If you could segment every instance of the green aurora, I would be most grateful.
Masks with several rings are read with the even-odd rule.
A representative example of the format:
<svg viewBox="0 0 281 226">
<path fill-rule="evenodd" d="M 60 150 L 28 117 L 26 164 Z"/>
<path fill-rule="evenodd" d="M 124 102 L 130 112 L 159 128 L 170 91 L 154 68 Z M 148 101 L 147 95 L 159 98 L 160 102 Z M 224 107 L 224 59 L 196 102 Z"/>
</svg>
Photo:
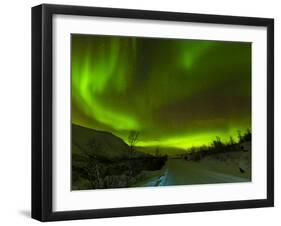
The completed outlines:
<svg viewBox="0 0 281 226">
<path fill-rule="evenodd" d="M 130 131 L 140 131 L 140 136 L 137 145 L 145 147 L 150 146 L 186 148 L 193 146 L 208 145 L 217 135 L 224 141 L 228 141 L 230 136 L 237 137 L 237 130 L 243 131 L 251 127 L 251 43 L 239 42 L 172 39 L 86 35 L 71 34 L 72 54 L 72 122 L 86 127 L 110 132 L 126 141 Z"/>
</svg>

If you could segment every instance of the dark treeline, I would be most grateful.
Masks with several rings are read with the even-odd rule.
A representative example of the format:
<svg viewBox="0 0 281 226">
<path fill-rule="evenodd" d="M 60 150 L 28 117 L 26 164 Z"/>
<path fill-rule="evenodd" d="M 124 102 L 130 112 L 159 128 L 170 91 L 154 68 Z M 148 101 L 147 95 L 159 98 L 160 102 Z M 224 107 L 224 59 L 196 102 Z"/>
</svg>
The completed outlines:
<svg viewBox="0 0 281 226">
<path fill-rule="evenodd" d="M 89 189 L 108 188 L 129 187 L 145 176 L 142 170 L 157 170 L 161 169 L 164 165 L 168 157 L 156 157 L 152 156 L 148 157 L 135 158 L 114 160 L 109 160 L 102 157 L 96 156 L 91 156 L 86 157 L 80 156 L 80 162 L 75 156 L 73 167 L 73 179 L 74 185 L 77 185 L 78 178 L 84 178 L 84 183 L 79 184 L 79 189 Z"/>
<path fill-rule="evenodd" d="M 208 147 L 207 145 L 198 147 L 192 147 L 188 149 L 187 148 L 187 153 L 182 155 L 182 157 L 186 160 L 191 160 L 198 161 L 205 157 L 205 156 L 212 155 L 216 155 L 216 154 L 232 152 L 237 151 L 243 151 L 245 152 L 249 150 L 246 150 L 243 144 L 246 142 L 251 142 L 252 136 L 250 129 L 249 129 L 244 133 L 242 135 L 241 131 L 238 131 L 237 140 L 236 142 L 232 136 L 229 137 L 229 141 L 227 142 L 222 142 L 220 137 L 217 136 L 215 140 Z"/>
<path fill-rule="evenodd" d="M 73 142 L 73 144 L 77 146 L 81 152 L 72 155 L 72 189 L 76 190 L 79 189 L 93 189 L 116 188 L 129 187 L 134 185 L 137 181 L 141 180 L 146 176 L 144 171 L 148 171 L 159 170 L 164 166 L 168 156 L 156 156 L 135 152 L 135 145 L 136 135 L 132 135 L 132 142 L 130 142 L 129 150 L 126 155 L 115 158 L 110 158 L 104 155 L 99 151 L 101 148 L 101 144 L 94 139 L 91 139 L 88 143 L 86 147 L 83 147 L 77 143 Z"/>
</svg>

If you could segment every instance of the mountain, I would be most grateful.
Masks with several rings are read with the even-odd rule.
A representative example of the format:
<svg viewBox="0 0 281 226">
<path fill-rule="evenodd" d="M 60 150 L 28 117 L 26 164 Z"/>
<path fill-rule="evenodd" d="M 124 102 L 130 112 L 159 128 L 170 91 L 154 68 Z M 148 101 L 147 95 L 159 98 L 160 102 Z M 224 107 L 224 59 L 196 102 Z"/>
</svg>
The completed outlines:
<svg viewBox="0 0 281 226">
<path fill-rule="evenodd" d="M 146 174 L 144 171 L 150 170 L 150 171 L 162 169 L 166 161 L 166 157 L 157 157 L 140 152 L 135 151 L 131 152 L 129 146 L 120 138 L 108 132 L 100 131 L 83 127 L 78 125 L 72 124 L 72 190 L 95 189 L 129 187 L 134 185 L 137 181 L 142 180 Z"/>
<path fill-rule="evenodd" d="M 90 152 L 94 152 L 94 154 L 100 158 L 104 158 L 110 160 L 114 160 L 119 159 L 128 158 L 130 154 L 129 146 L 120 138 L 108 132 L 95 130 L 93 129 L 83 127 L 78 125 L 72 124 L 72 154 L 74 155 L 79 154 L 77 155 L 85 154 Z M 137 152 L 131 153 L 131 157 L 136 157 L 149 156 L 146 154 Z"/>
<path fill-rule="evenodd" d="M 120 138 L 108 132 L 100 131 L 83 127 L 78 125 L 72 124 L 72 152 L 75 156 L 75 154 L 80 154 L 85 152 L 94 151 L 97 156 L 102 157 L 109 159 L 124 158 L 128 156 L 129 152 L 129 146 Z"/>
</svg>

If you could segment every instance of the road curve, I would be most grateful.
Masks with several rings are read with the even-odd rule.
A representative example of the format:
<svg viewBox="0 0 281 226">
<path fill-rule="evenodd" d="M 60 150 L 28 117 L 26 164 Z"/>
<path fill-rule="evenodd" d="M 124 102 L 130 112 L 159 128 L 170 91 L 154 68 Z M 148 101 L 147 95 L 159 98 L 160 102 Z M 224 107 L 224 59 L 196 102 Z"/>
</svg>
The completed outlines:
<svg viewBox="0 0 281 226">
<path fill-rule="evenodd" d="M 160 175 L 149 179 L 143 182 L 142 186 L 146 187 L 155 186 L 183 185 L 200 184 L 223 183 L 246 182 L 250 182 L 249 178 L 240 177 L 219 172 L 215 172 L 210 170 L 205 167 L 203 167 L 198 163 L 190 162 L 180 159 L 169 159 L 163 170 Z"/>
</svg>

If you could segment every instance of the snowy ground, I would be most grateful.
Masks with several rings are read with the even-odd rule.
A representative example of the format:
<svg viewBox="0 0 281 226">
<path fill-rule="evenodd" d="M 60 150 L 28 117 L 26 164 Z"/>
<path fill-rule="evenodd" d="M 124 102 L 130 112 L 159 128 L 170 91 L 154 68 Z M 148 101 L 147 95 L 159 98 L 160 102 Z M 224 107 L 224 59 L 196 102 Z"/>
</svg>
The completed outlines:
<svg viewBox="0 0 281 226">
<path fill-rule="evenodd" d="M 169 159 L 163 169 L 156 172 L 151 173 L 147 172 L 148 177 L 144 180 L 135 185 L 143 187 L 150 186 L 158 186 L 181 185 L 201 184 L 220 183 L 247 182 L 251 181 L 251 168 L 250 153 L 238 152 L 240 153 L 231 153 L 226 157 L 224 153 L 220 156 L 210 156 L 205 158 L 198 162 L 192 161 L 187 161 L 183 159 Z M 243 173 L 239 170 L 242 169 Z"/>
</svg>

